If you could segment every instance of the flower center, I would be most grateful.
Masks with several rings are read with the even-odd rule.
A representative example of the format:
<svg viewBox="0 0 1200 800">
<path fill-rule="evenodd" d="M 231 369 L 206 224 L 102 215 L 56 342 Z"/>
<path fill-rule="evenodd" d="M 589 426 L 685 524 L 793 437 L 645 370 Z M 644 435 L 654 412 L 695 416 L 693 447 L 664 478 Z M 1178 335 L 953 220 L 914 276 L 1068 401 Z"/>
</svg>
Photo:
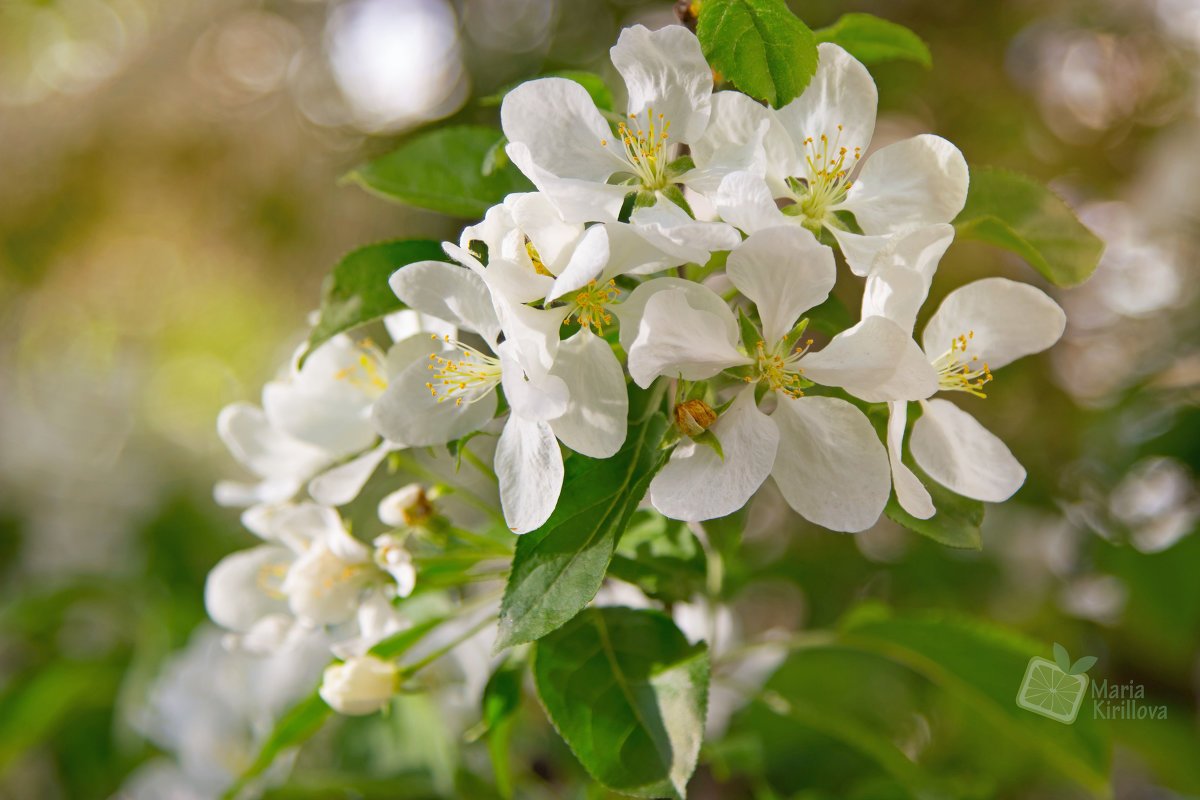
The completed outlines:
<svg viewBox="0 0 1200 800">
<path fill-rule="evenodd" d="M 771 390 L 779 391 L 793 398 L 803 397 L 801 378 L 803 371 L 797 364 L 813 342 L 809 338 L 803 347 L 788 354 L 780 354 L 778 345 L 773 351 L 767 351 L 762 341 L 757 343 L 755 358 L 756 362 L 757 382 L 765 382 Z M 749 383 L 756 382 L 753 377 L 744 379 Z"/>
<path fill-rule="evenodd" d="M 345 380 L 372 397 L 376 397 L 387 388 L 384 366 L 385 357 L 381 350 L 368 338 L 356 343 L 360 352 L 357 363 L 342 369 L 334 374 L 334 380 Z"/>
<path fill-rule="evenodd" d="M 839 125 L 837 137 L 832 143 L 824 133 L 817 139 L 809 137 L 803 141 L 806 151 L 807 174 L 802 178 L 790 178 L 789 183 L 793 190 L 795 203 L 784 211 L 794 216 L 804 216 L 806 224 L 811 223 L 818 228 L 824 224 L 830 208 L 843 200 L 853 183 L 847 179 L 861 157 L 861 147 L 855 147 L 852 153 L 840 143 L 843 126 Z"/>
<path fill-rule="evenodd" d="M 620 294 L 615 282 L 611 280 L 602 286 L 594 280 L 576 294 L 573 300 L 573 307 L 563 324 L 568 324 L 573 316 L 581 326 L 593 328 L 596 335 L 602 335 L 604 326 L 612 323 L 612 315 L 605 308 Z"/>
<path fill-rule="evenodd" d="M 534 271 L 539 275 L 551 277 L 555 277 L 545 266 L 538 252 L 531 241 L 526 236 L 525 248 L 531 260 Z"/>
<path fill-rule="evenodd" d="M 633 125 L 623 122 L 619 123 L 617 132 L 623 148 L 622 158 L 629 164 L 631 172 L 644 189 L 655 191 L 665 188 L 668 184 L 666 151 L 670 121 L 665 120 L 661 112 L 656 117 L 652 108 L 647 110 L 647 122 L 643 127 L 634 114 L 628 115 Z M 601 145 L 608 148 L 609 141 L 603 138 Z"/>
<path fill-rule="evenodd" d="M 444 358 L 434 353 L 430 354 L 428 369 L 434 371 L 433 379 L 425 384 L 438 403 L 453 398 L 456 405 L 470 404 L 483 399 L 501 379 L 501 366 L 498 358 L 486 355 L 471 347 L 453 340 L 446 334 L 444 341 L 460 349 L 462 353 L 462 359 Z M 435 334 L 432 339 L 438 338 Z"/>
<path fill-rule="evenodd" d="M 960 356 L 966 352 L 968 340 L 973 339 L 973 330 L 952 340 L 950 348 L 935 360 L 933 365 L 938 374 L 940 389 L 947 391 L 963 391 L 985 399 L 986 395 L 981 388 L 993 378 L 986 362 L 980 362 L 977 356 L 967 361 L 960 360 Z"/>
</svg>

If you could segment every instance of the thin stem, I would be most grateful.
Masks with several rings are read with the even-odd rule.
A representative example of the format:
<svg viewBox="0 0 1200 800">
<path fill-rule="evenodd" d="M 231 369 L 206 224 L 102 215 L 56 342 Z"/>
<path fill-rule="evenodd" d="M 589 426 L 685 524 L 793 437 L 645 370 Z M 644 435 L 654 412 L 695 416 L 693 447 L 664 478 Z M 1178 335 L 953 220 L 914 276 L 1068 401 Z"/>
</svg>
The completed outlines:
<svg viewBox="0 0 1200 800">
<path fill-rule="evenodd" d="M 498 484 L 498 477 L 494 470 L 483 462 L 467 447 L 463 446 L 461 450 L 462 455 L 474 466 L 494 483 Z"/>
<path fill-rule="evenodd" d="M 513 555 L 513 549 L 486 536 L 468 531 L 449 524 L 446 529 L 454 537 L 466 542 L 472 543 L 481 548 L 500 555 L 509 556 Z"/>
<path fill-rule="evenodd" d="M 471 638 L 489 625 L 494 623 L 493 619 L 487 618 L 476 624 L 447 644 L 414 663 L 400 669 L 400 679 L 406 679 Z"/>
</svg>

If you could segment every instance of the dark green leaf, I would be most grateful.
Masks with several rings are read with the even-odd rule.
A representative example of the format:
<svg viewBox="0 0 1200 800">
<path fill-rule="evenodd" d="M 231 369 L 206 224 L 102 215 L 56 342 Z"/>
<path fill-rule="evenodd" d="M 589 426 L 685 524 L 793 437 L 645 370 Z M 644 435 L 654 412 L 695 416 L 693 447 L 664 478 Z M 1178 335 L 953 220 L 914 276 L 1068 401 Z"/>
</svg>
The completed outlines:
<svg viewBox="0 0 1200 800">
<path fill-rule="evenodd" d="M 842 47 L 858 60 L 868 64 L 891 60 L 907 60 L 919 63 L 928 68 L 931 64 L 931 56 L 928 48 L 921 38 L 908 28 L 866 13 L 850 13 L 842 16 L 833 25 L 813 31 L 819 42 L 831 42 Z"/>
<path fill-rule="evenodd" d="M 552 77 L 564 78 L 578 83 L 586 90 L 597 107 L 602 110 L 610 112 L 613 108 L 613 95 L 601 77 L 593 73 L 579 70 L 560 70 L 539 75 L 532 79 Z M 493 94 L 479 100 L 479 105 L 487 107 L 500 105 L 506 94 L 521 84 L 520 82 L 507 85 Z"/>
<path fill-rule="evenodd" d="M 799 96 L 810 81 L 817 67 L 817 43 L 812 31 L 790 11 L 783 0 L 706 0 L 701 7 L 696 31 L 704 54 L 712 66 L 742 92 L 779 108 Z"/>
<path fill-rule="evenodd" d="M 482 217 L 489 207 L 500 202 L 511 192 L 531 191 L 532 186 L 512 163 L 496 164 L 490 173 L 485 174 L 485 161 L 493 147 L 503 137 L 499 129 L 483 126 L 452 126 L 421 134 L 407 141 L 393 152 L 362 165 L 347 175 L 346 179 L 390 200 L 464 218 Z"/>
<path fill-rule="evenodd" d="M 965 207 L 953 222 L 960 238 L 980 240 L 1012 251 L 1026 260 L 1045 277 L 1058 286 L 1070 286 L 1082 282 L 1094 271 L 1104 250 L 1104 243 L 1080 222 L 1068 205 L 1057 195 L 1030 177 L 1000 169 L 972 168 L 970 188 Z"/>
<path fill-rule="evenodd" d="M 254 778 L 266 771 L 283 750 L 302 743 L 311 737 L 322 725 L 332 711 L 317 694 L 313 694 L 292 708 L 278 721 L 253 762 L 226 793 L 225 798 L 234 798 Z"/>
<path fill-rule="evenodd" d="M 642 797 L 683 797 L 699 753 L 706 712 L 709 664 L 704 645 L 692 646 L 669 618 L 659 612 L 621 608 L 590 608 L 536 644 L 533 673 L 539 696 L 556 729 L 592 776 L 614 790 Z"/>
<path fill-rule="evenodd" d="M 610 459 L 595 459 L 576 454 L 569 459 L 558 506 L 544 526 L 519 538 L 505 595 L 500 610 L 497 650 L 537 639 L 567 622 L 596 595 L 608 567 L 616 543 L 666 456 L 658 446 L 668 426 L 665 417 L 657 412 L 639 424 L 630 426 L 624 447 Z"/>
<path fill-rule="evenodd" d="M 321 344 L 336 335 L 405 307 L 390 288 L 388 280 L 397 269 L 410 263 L 427 260 L 448 261 L 439 241 L 413 239 L 388 242 L 365 246 L 345 256 L 326 280 L 318 321 L 310 335 L 305 358 Z"/>
<path fill-rule="evenodd" d="M 842 301 L 835 295 L 831 294 L 824 302 L 808 311 L 805 315 L 813 329 L 830 336 L 835 335 L 851 327 L 858 321 L 850 312 Z"/>
</svg>

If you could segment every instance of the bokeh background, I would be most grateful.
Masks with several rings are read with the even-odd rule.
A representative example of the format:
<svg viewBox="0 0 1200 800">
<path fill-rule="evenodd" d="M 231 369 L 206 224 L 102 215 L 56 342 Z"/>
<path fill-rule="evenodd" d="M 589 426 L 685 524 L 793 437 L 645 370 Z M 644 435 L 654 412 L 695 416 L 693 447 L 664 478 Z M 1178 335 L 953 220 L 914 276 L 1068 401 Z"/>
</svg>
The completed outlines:
<svg viewBox="0 0 1200 800">
<path fill-rule="evenodd" d="M 495 122 L 497 109 L 477 101 L 513 82 L 551 69 L 582 68 L 612 75 L 606 54 L 622 25 L 673 23 L 672 3 L 610 0 L 209 0 L 0 0 L 0 798 L 214 797 L 287 703 L 265 691 L 269 668 L 226 655 L 203 619 L 203 576 L 223 554 L 252 542 L 233 513 L 212 504 L 211 486 L 237 469 L 214 433 L 218 409 L 235 399 L 252 401 L 300 340 L 323 278 L 343 253 L 365 243 L 396 237 L 456 238 L 463 221 L 391 205 L 337 181 L 363 159 L 385 152 L 413 128 L 443 120 Z M 881 90 L 880 138 L 934 131 L 957 143 L 971 164 L 1009 167 L 1049 182 L 1109 244 L 1097 274 L 1079 288 L 1052 291 L 1069 312 L 1068 334 L 1050 353 L 1005 370 L 976 411 L 1028 468 L 1030 479 L 1012 502 L 989 509 L 982 553 L 949 551 L 887 522 L 854 537 L 805 530 L 792 518 L 769 519 L 745 545 L 764 575 L 732 610 L 745 628 L 827 626 L 865 598 L 903 610 L 941 609 L 975 615 L 1100 658 L 1106 677 L 1140 683 L 1170 709 L 1170 718 L 1118 744 L 1112 769 L 1118 798 L 1200 797 L 1200 740 L 1195 723 L 1200 682 L 1200 408 L 1200 320 L 1196 290 L 1200 216 L 1200 3 L 1195 0 L 793 0 L 791 7 L 815 29 L 850 11 L 868 11 L 911 27 L 931 45 L 935 68 L 892 62 L 871 69 Z M 351 726 L 344 750 L 302 761 L 278 797 L 405 797 L 387 777 L 427 766 L 435 776 L 481 763 L 472 747 L 450 740 L 412 749 L 438 722 L 434 710 L 416 708 L 387 722 L 387 735 Z M 975 277 L 997 274 L 1040 282 L 1023 261 L 983 244 L 953 245 L 934 282 L 934 299 Z M 545 780 L 538 796 L 574 796 L 579 769 L 562 746 L 530 736 L 527 771 Z M 1015 797 L 1087 796 L 1035 775 Z M 312 657 L 289 664 L 302 693 L 313 686 Z M 751 796 L 700 775 L 701 796 Z M 349 794 L 332 775 L 339 769 L 373 777 Z M 436 781 L 404 785 L 447 795 Z"/>
</svg>

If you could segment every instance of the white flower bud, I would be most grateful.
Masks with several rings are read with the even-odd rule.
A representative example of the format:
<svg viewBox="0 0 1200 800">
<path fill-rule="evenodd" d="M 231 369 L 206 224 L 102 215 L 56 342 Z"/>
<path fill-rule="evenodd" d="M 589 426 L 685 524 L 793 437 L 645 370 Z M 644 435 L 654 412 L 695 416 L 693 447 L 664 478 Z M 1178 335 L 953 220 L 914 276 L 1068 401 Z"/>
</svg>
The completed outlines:
<svg viewBox="0 0 1200 800">
<path fill-rule="evenodd" d="M 409 597 L 415 586 L 416 574 L 411 557 L 403 545 L 403 538 L 384 533 L 373 541 L 375 547 L 374 558 L 375 564 L 390 574 L 396 583 L 396 593 L 399 598 Z"/>
<path fill-rule="evenodd" d="M 398 671 L 395 663 L 370 655 L 351 658 L 346 663 L 330 665 L 324 672 L 318 694 L 333 710 L 346 715 L 364 715 L 373 713 L 385 707 L 395 693 Z"/>
<path fill-rule="evenodd" d="M 434 515 L 434 507 L 424 490 L 419 484 L 412 483 L 388 495 L 379 503 L 378 512 L 381 521 L 393 527 L 422 525 Z"/>
</svg>

